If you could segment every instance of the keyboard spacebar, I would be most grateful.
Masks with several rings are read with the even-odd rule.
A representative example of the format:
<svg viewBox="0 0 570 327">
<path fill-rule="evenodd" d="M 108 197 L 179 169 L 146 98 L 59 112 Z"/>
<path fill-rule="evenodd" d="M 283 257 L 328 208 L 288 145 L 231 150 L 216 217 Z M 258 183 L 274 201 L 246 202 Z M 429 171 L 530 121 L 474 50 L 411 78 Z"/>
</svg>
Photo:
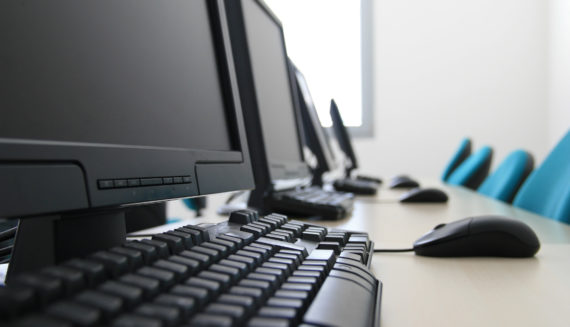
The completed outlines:
<svg viewBox="0 0 570 327">
<path fill-rule="evenodd" d="M 373 323 L 376 294 L 365 288 L 361 285 L 353 281 L 347 279 L 329 276 L 325 281 L 315 297 L 303 319 L 304 322 L 310 324 L 334 326 L 372 326 Z"/>
</svg>

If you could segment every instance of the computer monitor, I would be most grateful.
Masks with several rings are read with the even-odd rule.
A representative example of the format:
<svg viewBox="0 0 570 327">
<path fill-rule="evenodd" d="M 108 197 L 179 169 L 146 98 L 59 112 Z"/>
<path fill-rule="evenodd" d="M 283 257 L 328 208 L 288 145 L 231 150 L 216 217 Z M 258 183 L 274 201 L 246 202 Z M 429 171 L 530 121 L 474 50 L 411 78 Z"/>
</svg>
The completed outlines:
<svg viewBox="0 0 570 327">
<path fill-rule="evenodd" d="M 305 139 L 308 147 L 315 156 L 317 160 L 317 165 L 313 170 L 313 184 L 318 185 L 323 185 L 322 175 L 326 172 L 336 169 L 337 165 L 335 159 L 330 143 L 329 136 L 321 123 L 305 78 L 299 69 L 290 61 L 290 63 L 295 73 L 297 85 L 298 96 L 300 100 L 300 108 L 303 125 L 305 133 Z"/>
<path fill-rule="evenodd" d="M 345 125 L 341 116 L 338 108 L 335 101 L 331 99 L 330 111 L 330 115 L 332 120 L 332 124 L 333 130 L 340 148 L 345 155 L 349 162 L 345 165 L 346 177 L 351 178 L 351 171 L 358 168 L 358 163 L 351 141 L 348 131 Z"/>
<path fill-rule="evenodd" d="M 27 2 L 7 1 L 0 4 L 0 123 L 0 218 L 21 218 L 9 270 L 10 275 L 38 268 L 120 244 L 125 241 L 124 208 L 133 205 L 228 191 L 253 188 L 254 184 L 223 1 L 98 1 L 82 2 L 55 0 Z"/>
<path fill-rule="evenodd" d="M 297 95 L 295 89 L 294 73 L 288 64 L 288 60 L 281 23 L 262 1 L 252 0 L 227 0 L 226 4 L 233 48 L 245 119 L 256 184 L 256 189 L 250 194 L 249 205 L 265 212 L 270 210 L 270 204 L 265 200 L 272 191 L 310 184 L 311 176 L 308 167 L 304 161 L 302 146 L 302 128 L 299 118 Z"/>
</svg>

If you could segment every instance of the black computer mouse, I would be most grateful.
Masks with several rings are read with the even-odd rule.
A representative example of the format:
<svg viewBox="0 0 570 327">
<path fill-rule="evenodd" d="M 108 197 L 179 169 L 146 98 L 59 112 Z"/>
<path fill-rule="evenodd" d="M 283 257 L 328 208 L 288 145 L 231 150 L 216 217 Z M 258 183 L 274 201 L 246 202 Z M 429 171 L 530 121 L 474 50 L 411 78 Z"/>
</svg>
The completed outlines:
<svg viewBox="0 0 570 327">
<path fill-rule="evenodd" d="M 389 188 L 412 188 L 419 187 L 419 183 L 411 178 L 407 176 L 397 176 L 393 178 L 392 177 Z"/>
<path fill-rule="evenodd" d="M 400 202 L 405 203 L 438 203 L 447 202 L 448 198 L 447 194 L 441 190 L 433 188 L 415 188 L 403 194 L 400 198 Z"/>
<path fill-rule="evenodd" d="M 414 250 L 417 255 L 437 257 L 493 256 L 498 257 L 532 257 L 538 252 L 540 245 L 538 238 L 532 229 L 521 221 L 498 216 L 482 216 L 463 219 L 451 223 L 438 225 L 431 231 L 419 238 L 414 244 Z"/>
</svg>

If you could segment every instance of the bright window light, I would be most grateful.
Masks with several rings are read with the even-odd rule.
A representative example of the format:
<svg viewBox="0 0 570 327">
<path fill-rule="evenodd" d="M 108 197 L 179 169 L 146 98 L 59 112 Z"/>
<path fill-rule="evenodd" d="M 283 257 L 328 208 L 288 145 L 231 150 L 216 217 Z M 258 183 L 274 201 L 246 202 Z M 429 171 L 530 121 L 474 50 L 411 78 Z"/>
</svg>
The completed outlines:
<svg viewBox="0 0 570 327">
<path fill-rule="evenodd" d="M 361 31 L 361 1 L 348 0 L 265 0 L 267 4 L 282 22 L 284 30 L 288 55 L 306 78 L 312 96 L 322 124 L 327 127 L 331 125 L 329 111 L 331 98 L 334 98 L 340 110 L 346 125 L 351 126 L 362 126 Z"/>
</svg>

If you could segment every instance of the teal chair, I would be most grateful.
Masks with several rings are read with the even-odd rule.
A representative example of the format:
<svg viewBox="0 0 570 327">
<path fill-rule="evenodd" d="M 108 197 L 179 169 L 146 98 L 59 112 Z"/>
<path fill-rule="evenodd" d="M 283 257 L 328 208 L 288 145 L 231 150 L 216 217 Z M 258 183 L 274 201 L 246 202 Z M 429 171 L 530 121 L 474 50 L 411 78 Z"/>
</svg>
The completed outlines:
<svg viewBox="0 0 570 327">
<path fill-rule="evenodd" d="M 570 224 L 570 129 L 563 138 L 549 154 L 541 165 L 530 175 L 514 198 L 513 205 L 536 213 L 550 218 Z"/>
<path fill-rule="evenodd" d="M 493 198 L 509 203 L 511 203 L 516 193 L 531 172 L 534 167 L 534 161 L 531 154 L 523 150 L 515 150 L 506 157 L 495 171 L 485 179 L 477 190 L 480 193 Z"/>
<path fill-rule="evenodd" d="M 479 187 L 488 174 L 492 160 L 493 152 L 492 148 L 488 146 L 484 146 L 476 152 L 471 155 L 456 168 L 451 174 L 447 180 L 447 183 L 453 185 L 460 185 L 475 190 Z"/>
<path fill-rule="evenodd" d="M 446 182 L 453 171 L 467 158 L 471 155 L 471 147 L 472 149 L 471 140 L 466 137 L 461 140 L 459 147 L 446 166 L 443 173 L 441 179 Z"/>
</svg>

